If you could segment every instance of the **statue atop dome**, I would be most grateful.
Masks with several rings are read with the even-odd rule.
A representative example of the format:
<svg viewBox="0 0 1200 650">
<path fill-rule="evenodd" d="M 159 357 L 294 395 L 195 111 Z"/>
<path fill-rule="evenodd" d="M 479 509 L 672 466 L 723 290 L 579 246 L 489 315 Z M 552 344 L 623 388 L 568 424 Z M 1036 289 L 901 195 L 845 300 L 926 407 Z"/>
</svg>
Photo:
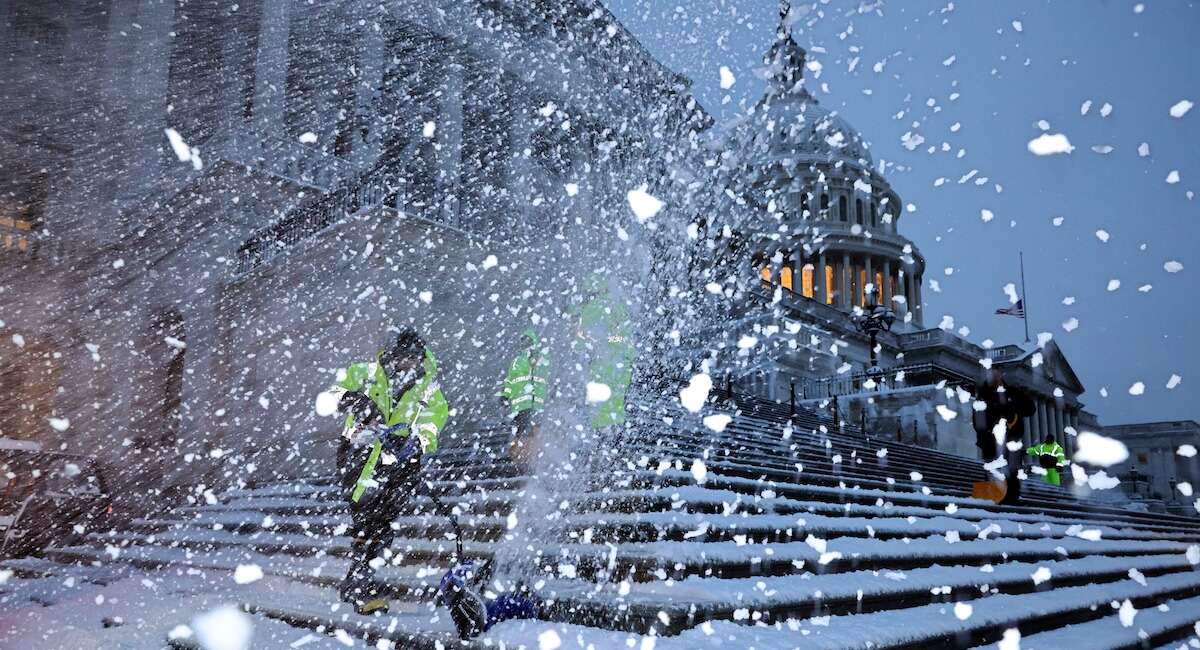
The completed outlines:
<svg viewBox="0 0 1200 650">
<path fill-rule="evenodd" d="M 776 41 L 766 53 L 763 60 L 766 67 L 766 78 L 771 81 L 776 92 L 787 92 L 792 90 L 803 81 L 803 74 L 806 61 L 806 50 L 795 42 L 790 32 L 790 23 L 791 5 L 789 0 L 780 0 L 780 21 L 777 31 Z"/>
</svg>

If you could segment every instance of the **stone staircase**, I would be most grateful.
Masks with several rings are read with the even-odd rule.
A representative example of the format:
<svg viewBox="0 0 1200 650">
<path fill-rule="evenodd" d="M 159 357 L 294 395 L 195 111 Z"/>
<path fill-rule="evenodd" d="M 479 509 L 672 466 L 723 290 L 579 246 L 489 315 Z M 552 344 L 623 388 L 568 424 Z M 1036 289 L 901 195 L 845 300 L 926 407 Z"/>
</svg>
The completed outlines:
<svg viewBox="0 0 1200 650">
<path fill-rule="evenodd" d="M 1019 630 L 1022 648 L 1176 647 L 1192 635 L 1200 598 L 1200 527 L 1195 519 L 1125 510 L 1028 480 L 1024 505 L 1009 508 L 970 498 L 971 482 L 985 477 L 977 461 L 849 432 L 831 432 L 831 423 L 809 412 L 792 414 L 787 406 L 716 404 L 734 417 L 722 432 L 713 432 L 669 398 L 642 398 L 630 410 L 639 434 L 620 444 L 621 453 L 548 497 L 527 469 L 506 459 L 503 431 L 466 435 L 428 461 L 427 479 L 440 500 L 456 509 L 465 557 L 483 559 L 516 546 L 537 567 L 528 582 L 546 599 L 546 621 L 507 621 L 467 646 L 540 648 L 550 633 L 566 647 L 625 647 L 629 639 L 658 648 L 734 647 L 895 648 L 968 647 L 992 644 Z M 182 507 L 119 531 L 93 533 L 85 545 L 53 549 L 42 559 L 11 561 L 4 565 L 26 579 L 52 575 L 70 563 L 96 573 L 124 568 L 225 571 L 253 563 L 276 584 L 304 585 L 299 598 L 269 590 L 247 593 L 240 605 L 260 620 L 331 634 L 336 630 L 373 643 L 385 638 L 404 648 L 458 647 L 445 611 L 430 600 L 442 573 L 457 560 L 457 530 L 426 495 L 413 499 L 413 510 L 398 519 L 393 561 L 378 574 L 397 602 L 389 615 L 361 618 L 337 603 L 336 586 L 347 568 L 349 517 L 329 479 L 264 484 L 225 492 L 216 504 Z M 537 496 L 554 499 L 531 541 L 516 516 Z"/>
</svg>

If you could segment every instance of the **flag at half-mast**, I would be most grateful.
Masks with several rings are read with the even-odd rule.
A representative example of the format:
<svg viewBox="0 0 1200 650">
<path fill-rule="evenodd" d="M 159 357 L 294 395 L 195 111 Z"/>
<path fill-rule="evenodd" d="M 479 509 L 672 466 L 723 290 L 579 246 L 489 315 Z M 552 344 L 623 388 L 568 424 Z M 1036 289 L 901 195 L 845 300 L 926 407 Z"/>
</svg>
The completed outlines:
<svg viewBox="0 0 1200 650">
<path fill-rule="evenodd" d="M 1024 319 L 1026 315 L 1023 300 L 1023 299 L 1018 299 L 1016 303 L 1008 307 L 1000 308 L 995 310 L 995 315 L 1003 315 L 1012 316 Z"/>
</svg>

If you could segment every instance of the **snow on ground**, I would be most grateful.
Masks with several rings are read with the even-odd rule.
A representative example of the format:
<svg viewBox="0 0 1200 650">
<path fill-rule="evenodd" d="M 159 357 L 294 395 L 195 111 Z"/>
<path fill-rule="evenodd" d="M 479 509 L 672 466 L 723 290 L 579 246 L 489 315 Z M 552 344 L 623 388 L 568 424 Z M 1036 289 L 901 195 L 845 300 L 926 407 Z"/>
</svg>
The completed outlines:
<svg viewBox="0 0 1200 650">
<path fill-rule="evenodd" d="M 229 571 L 168 570 L 158 571 L 127 570 L 124 576 L 102 585 L 88 580 L 90 567 L 72 567 L 53 577 L 24 580 L 11 577 L 0 600 L 0 647 L 47 650 L 78 650 L 82 648 L 118 648 L 122 650 L 161 650 L 172 632 L 182 640 L 196 637 L 196 617 L 248 599 L 276 600 L 300 598 L 328 598 L 332 591 L 268 576 L 250 584 L 238 585 Z M 335 638 L 311 633 L 278 621 L 246 615 L 253 627 L 249 648 L 303 648 L 307 650 L 330 650 L 364 646 L 361 641 L 347 644 Z M 233 642 L 235 629 L 227 623 L 214 631 Z"/>
</svg>

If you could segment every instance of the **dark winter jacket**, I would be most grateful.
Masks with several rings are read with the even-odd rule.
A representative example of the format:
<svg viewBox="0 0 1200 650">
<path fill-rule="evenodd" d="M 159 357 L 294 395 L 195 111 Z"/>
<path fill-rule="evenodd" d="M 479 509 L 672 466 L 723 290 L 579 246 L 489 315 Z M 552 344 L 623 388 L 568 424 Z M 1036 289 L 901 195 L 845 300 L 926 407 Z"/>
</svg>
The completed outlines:
<svg viewBox="0 0 1200 650">
<path fill-rule="evenodd" d="M 994 428 L 1002 419 L 1006 421 L 1007 430 L 1005 438 L 1006 442 L 1023 440 L 1024 431 L 1024 418 L 1032 416 L 1036 410 L 1034 403 L 1025 392 L 1018 388 L 1007 385 L 996 386 L 982 385 L 977 388 L 976 397 L 987 404 L 982 421 L 983 427 L 976 426 L 978 447 L 985 449 L 994 444 L 995 438 L 993 432 Z"/>
</svg>

